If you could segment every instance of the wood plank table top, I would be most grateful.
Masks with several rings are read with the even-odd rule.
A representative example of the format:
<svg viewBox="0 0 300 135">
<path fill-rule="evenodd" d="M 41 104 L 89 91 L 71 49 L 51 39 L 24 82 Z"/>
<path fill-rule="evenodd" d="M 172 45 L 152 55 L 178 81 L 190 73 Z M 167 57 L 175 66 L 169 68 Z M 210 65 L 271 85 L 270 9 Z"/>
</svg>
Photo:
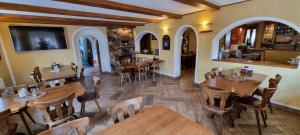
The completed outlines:
<svg viewBox="0 0 300 135">
<path fill-rule="evenodd" d="M 66 65 L 62 67 L 61 66 L 61 71 L 57 72 L 53 72 L 51 67 L 47 67 L 42 69 L 41 72 L 42 76 L 42 80 L 48 81 L 52 80 L 63 79 L 71 77 L 74 77 L 76 74 L 74 70 L 72 70 L 71 66 L 66 66 Z"/>
<path fill-rule="evenodd" d="M 212 130 L 181 116 L 173 111 L 163 107 L 155 106 L 144 110 L 132 117 L 126 119 L 101 131 L 94 132 L 95 135 L 214 135 L 214 132 Z"/>
<path fill-rule="evenodd" d="M 81 96 L 85 94 L 86 93 L 86 89 L 84 85 L 79 82 L 75 82 L 73 83 L 65 84 L 65 85 L 52 88 L 48 88 L 40 91 L 44 91 L 47 94 L 39 98 L 28 102 L 28 106 L 33 107 L 35 101 L 42 102 L 46 102 L 57 101 L 55 100 L 60 99 L 65 96 L 73 92 L 75 92 L 75 96 Z"/>
<path fill-rule="evenodd" d="M 27 103 L 28 102 L 16 102 L 15 100 L 15 96 L 18 96 L 16 95 L 8 95 L 10 96 L 0 97 L 0 112 L 2 112 L 8 109 L 11 109 L 11 112 L 14 113 L 18 112 L 22 109 L 26 107 Z"/>
<path fill-rule="evenodd" d="M 229 80 L 227 79 L 223 76 L 221 76 L 207 80 L 201 83 L 202 86 L 211 87 L 209 88 L 214 88 L 222 90 L 229 91 L 241 97 L 248 96 L 252 96 L 253 92 L 254 93 L 261 83 L 263 81 L 269 76 L 266 75 L 257 73 L 253 73 L 251 76 L 247 76 L 247 80 L 243 81 Z"/>
</svg>

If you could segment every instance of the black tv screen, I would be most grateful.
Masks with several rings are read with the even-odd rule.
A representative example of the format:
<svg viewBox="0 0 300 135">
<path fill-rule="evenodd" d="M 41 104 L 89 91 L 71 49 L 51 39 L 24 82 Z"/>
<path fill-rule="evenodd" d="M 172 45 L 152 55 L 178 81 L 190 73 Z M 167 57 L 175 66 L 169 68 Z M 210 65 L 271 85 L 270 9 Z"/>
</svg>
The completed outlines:
<svg viewBox="0 0 300 135">
<path fill-rule="evenodd" d="M 64 32 L 64 28 L 60 27 L 43 27 L 23 26 L 9 26 L 9 28 L 13 43 L 14 47 L 17 52 L 28 51 L 41 50 L 62 49 L 67 49 L 66 41 Z"/>
</svg>

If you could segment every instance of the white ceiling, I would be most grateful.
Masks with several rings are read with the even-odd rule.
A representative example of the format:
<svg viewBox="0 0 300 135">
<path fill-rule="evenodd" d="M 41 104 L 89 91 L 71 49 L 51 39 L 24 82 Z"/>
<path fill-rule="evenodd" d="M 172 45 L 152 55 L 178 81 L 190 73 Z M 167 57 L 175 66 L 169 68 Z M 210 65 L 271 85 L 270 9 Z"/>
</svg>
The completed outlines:
<svg viewBox="0 0 300 135">
<path fill-rule="evenodd" d="M 49 0 L 0 0 L 0 2 L 14 3 L 19 4 L 31 5 L 43 7 L 47 7 L 63 9 L 82 11 L 95 13 L 99 13 L 111 15 L 118 15 L 123 16 L 136 17 L 153 19 L 157 19 L 161 20 L 166 18 L 163 17 L 155 16 L 135 13 L 116 10 L 101 8 L 81 5 L 66 3 Z M 205 6 L 198 8 L 187 5 L 177 2 L 173 0 L 110 0 L 116 2 L 133 5 L 157 10 L 164 11 L 177 14 L 182 15 L 203 10 Z M 18 11 L 0 10 L 0 13 L 13 14 L 29 15 L 40 16 L 52 16 L 67 18 L 87 19 L 96 20 L 102 20 L 117 21 L 121 21 L 119 20 L 107 19 L 103 19 L 87 17 L 77 17 L 65 15 L 57 15 L 51 14 L 37 13 Z M 220 6 L 221 6 L 238 2 L 244 1 L 246 0 L 206 0 L 212 3 L 214 3 Z M 130 22 L 134 22 L 132 21 L 127 21 Z"/>
</svg>

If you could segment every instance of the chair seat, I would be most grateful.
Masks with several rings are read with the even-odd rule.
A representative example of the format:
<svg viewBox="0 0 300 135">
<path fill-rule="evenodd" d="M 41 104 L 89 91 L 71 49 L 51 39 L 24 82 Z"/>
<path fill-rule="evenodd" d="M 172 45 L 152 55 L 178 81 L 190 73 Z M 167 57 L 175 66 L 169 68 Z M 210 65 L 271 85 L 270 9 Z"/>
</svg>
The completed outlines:
<svg viewBox="0 0 300 135">
<path fill-rule="evenodd" d="M 9 123 L 8 126 L 8 135 L 14 135 L 17 129 L 18 125 L 17 123 Z"/>
<path fill-rule="evenodd" d="M 260 101 L 259 99 L 252 97 L 240 97 L 236 99 L 236 103 L 237 101 L 238 103 L 250 106 L 254 107 L 258 105 L 259 105 Z"/>
<path fill-rule="evenodd" d="M 77 100 L 82 103 L 83 102 L 85 102 L 97 99 L 97 94 L 94 92 L 89 92 L 91 93 L 86 93 L 85 95 L 77 97 Z"/>
</svg>

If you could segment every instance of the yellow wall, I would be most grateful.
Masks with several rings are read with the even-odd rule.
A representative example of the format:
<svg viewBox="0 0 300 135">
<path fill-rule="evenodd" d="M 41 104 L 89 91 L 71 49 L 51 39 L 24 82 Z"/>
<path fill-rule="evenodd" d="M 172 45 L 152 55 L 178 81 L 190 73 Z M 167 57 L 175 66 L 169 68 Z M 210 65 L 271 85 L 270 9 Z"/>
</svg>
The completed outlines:
<svg viewBox="0 0 300 135">
<path fill-rule="evenodd" d="M 0 58 L 1 56 L 0 65 L 0 78 L 2 78 L 6 86 L 10 86 L 12 83 L 12 82 L 8 69 L 6 62 L 4 58 L 4 52 L 0 44 Z"/>
<path fill-rule="evenodd" d="M 53 62 L 65 64 L 69 65 L 71 62 L 75 62 L 75 56 L 73 50 L 74 48 L 72 44 L 72 37 L 75 31 L 83 27 L 79 26 L 70 26 L 52 25 L 30 24 L 17 24 L 1 23 L 0 26 L 0 31 L 2 38 L 12 69 L 15 79 L 17 84 L 23 84 L 27 82 L 28 82 L 28 77 L 35 66 L 39 66 L 40 68 L 45 67 L 49 67 Z M 53 50 L 41 51 L 19 52 L 15 52 L 11 38 L 10 34 L 9 33 L 8 25 L 12 25 L 41 26 L 60 26 L 65 28 L 65 32 L 68 48 L 69 49 Z"/>
<path fill-rule="evenodd" d="M 212 39 L 223 29 L 229 25 L 239 20 L 252 17 L 265 16 L 274 17 L 284 19 L 294 23 L 300 27 L 300 15 L 298 15 L 300 2 L 299 0 L 253 0 L 242 3 L 223 7 L 217 11 L 204 11 L 184 16 L 180 19 L 168 19 L 158 23 L 152 23 L 145 26 L 137 27 L 135 32 L 138 34 L 143 31 L 151 31 L 159 36 L 160 40 L 164 34 L 168 34 L 171 38 L 171 50 L 161 50 L 160 59 L 166 60 L 165 61 L 161 68 L 162 72 L 172 77 L 174 69 L 174 64 L 174 36 L 179 27 L 187 24 L 199 29 L 201 23 L 205 21 L 211 22 L 213 32 L 207 33 L 199 33 L 198 53 L 199 53 L 198 58 L 199 66 L 196 70 L 198 71 L 195 82 L 200 84 L 204 79 L 204 73 L 208 71 L 213 67 L 218 66 L 223 66 L 224 68 L 239 67 L 246 65 L 244 64 L 229 63 L 212 61 L 210 56 L 211 56 Z M 272 99 L 274 101 L 281 104 L 300 108 L 300 85 L 298 80 L 300 80 L 300 70 L 275 67 L 260 66 L 256 65 L 250 65 L 255 68 L 255 72 L 266 74 L 271 77 L 278 73 L 282 74 L 284 79 L 282 81 L 279 87 L 278 91 Z M 266 86 L 266 80 L 263 85 Z"/>
</svg>

